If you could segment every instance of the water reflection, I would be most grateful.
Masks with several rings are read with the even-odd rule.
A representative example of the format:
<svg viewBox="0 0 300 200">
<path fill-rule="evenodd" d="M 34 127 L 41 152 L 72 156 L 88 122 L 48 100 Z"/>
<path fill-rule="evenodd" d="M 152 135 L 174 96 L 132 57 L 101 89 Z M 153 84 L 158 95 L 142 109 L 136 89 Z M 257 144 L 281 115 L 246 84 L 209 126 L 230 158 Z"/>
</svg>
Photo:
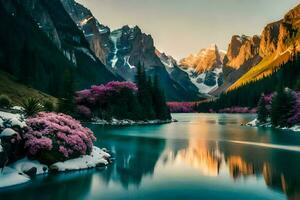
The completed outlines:
<svg viewBox="0 0 300 200">
<path fill-rule="evenodd" d="M 113 150 L 113 153 L 115 157 L 115 163 L 105 171 L 102 175 L 108 185 L 110 181 L 119 182 L 125 189 L 132 185 L 137 187 L 141 184 L 143 176 L 150 176 L 154 173 L 154 169 L 157 161 L 160 155 L 164 148 L 165 144 L 165 140 L 159 139 L 144 138 L 132 137 L 125 137 L 118 140 L 117 138 L 110 140 L 104 145 Z"/>
<path fill-rule="evenodd" d="M 249 116 L 241 115 L 187 115 L 178 115 L 179 123 L 157 126 L 114 128 L 106 128 L 95 126 L 90 126 L 101 140 L 97 141 L 97 145 L 111 150 L 115 158 L 115 163 L 104 170 L 91 170 L 58 175 L 53 175 L 35 180 L 33 183 L 3 191 L 0 190 L 0 199 L 104 199 L 137 199 L 141 200 L 150 199 L 218 199 L 283 199 L 285 195 L 288 200 L 300 200 L 300 157 L 297 148 L 280 148 L 300 145 L 300 135 L 269 129 L 259 129 L 238 126 L 242 123 L 249 120 Z M 269 145 L 256 145 L 252 142 Z"/>
<path fill-rule="evenodd" d="M 209 142 L 202 139 L 190 138 L 187 147 L 179 150 L 166 149 L 157 164 L 166 166 L 187 165 L 198 170 L 202 175 L 209 176 L 227 176 L 236 181 L 250 177 L 263 177 L 267 186 L 271 189 L 282 191 L 287 195 L 288 199 L 300 199 L 300 171 L 299 169 L 300 157 L 298 152 L 285 151 L 269 149 L 268 148 L 264 149 L 253 146 L 249 146 L 241 144 L 234 144 L 226 142 Z"/>
</svg>

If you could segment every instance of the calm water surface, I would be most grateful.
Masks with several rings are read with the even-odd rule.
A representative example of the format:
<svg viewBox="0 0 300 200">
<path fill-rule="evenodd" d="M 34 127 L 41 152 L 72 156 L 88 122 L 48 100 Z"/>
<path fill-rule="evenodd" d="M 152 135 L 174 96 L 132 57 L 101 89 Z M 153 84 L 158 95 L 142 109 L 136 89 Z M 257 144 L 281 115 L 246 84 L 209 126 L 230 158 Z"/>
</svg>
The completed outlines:
<svg viewBox="0 0 300 200">
<path fill-rule="evenodd" d="M 103 170 L 88 170 L 37 178 L 31 183 L 6 189 L 0 191 L 0 199 L 61 199 L 65 200 L 84 199 L 99 199 L 103 200 L 126 199 L 151 200 L 156 199 L 160 200 L 175 199 L 239 199 L 243 200 L 252 199 L 267 199 L 271 200 L 284 199 L 300 200 L 300 134 L 287 131 L 283 131 L 266 128 L 259 128 L 243 127 L 239 125 L 256 117 L 252 115 L 187 114 L 177 114 L 173 116 L 180 122 L 165 125 L 153 126 L 115 127 L 108 128 L 94 125 L 89 125 L 99 139 L 95 145 L 111 150 L 116 160 L 114 164 Z"/>
</svg>

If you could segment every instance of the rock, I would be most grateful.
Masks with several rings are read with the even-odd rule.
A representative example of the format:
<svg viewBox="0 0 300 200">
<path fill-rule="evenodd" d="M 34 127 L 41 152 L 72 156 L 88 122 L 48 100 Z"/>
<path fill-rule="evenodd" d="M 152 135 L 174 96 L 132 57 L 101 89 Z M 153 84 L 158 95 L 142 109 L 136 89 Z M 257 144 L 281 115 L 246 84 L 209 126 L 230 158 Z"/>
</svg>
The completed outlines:
<svg viewBox="0 0 300 200">
<path fill-rule="evenodd" d="M 200 50 L 196 55 L 192 54 L 185 58 L 180 61 L 180 65 L 184 68 L 191 68 L 195 69 L 195 72 L 199 73 L 199 74 L 213 69 L 214 68 L 218 67 L 223 64 L 223 59 L 225 55 L 222 51 L 219 51 L 217 46 L 215 44 L 210 46 L 209 48 Z"/>
<path fill-rule="evenodd" d="M 234 36 L 233 36 L 230 43 L 228 47 L 228 52 L 227 52 L 225 61 L 224 65 L 225 65 L 236 70 L 237 70 L 249 60 L 255 57 L 259 54 L 260 38 L 260 37 L 256 35 L 252 37 L 246 36 L 244 35 L 240 36 L 236 35 Z M 253 66 L 258 63 L 250 63 L 248 64 Z"/>
<path fill-rule="evenodd" d="M 103 163 L 101 162 L 99 163 L 97 163 L 96 166 L 97 167 L 99 168 L 107 166 Z"/>
<path fill-rule="evenodd" d="M 22 172 L 30 177 L 34 177 L 35 176 L 37 172 L 37 168 L 35 167 L 33 167 L 27 170 L 26 170 Z"/>
</svg>

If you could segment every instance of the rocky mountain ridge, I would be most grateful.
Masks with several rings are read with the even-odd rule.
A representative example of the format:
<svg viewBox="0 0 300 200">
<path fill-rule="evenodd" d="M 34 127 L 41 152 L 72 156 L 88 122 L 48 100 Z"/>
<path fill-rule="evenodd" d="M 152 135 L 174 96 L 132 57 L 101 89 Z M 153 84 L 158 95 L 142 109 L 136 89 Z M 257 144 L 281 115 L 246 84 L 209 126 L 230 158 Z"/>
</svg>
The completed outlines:
<svg viewBox="0 0 300 200">
<path fill-rule="evenodd" d="M 183 70 L 187 72 L 192 83 L 198 88 L 199 92 L 205 94 L 209 94 L 215 91 L 219 86 L 223 84 L 223 63 L 225 52 L 221 50 L 219 50 L 217 46 L 214 44 L 208 48 L 202 49 L 196 54 L 192 54 L 185 58 L 180 61 L 180 66 Z"/>
<path fill-rule="evenodd" d="M 201 96 L 184 71 L 176 67 L 171 72 L 168 64 L 166 65 L 157 53 L 153 39 L 150 35 L 143 33 L 141 29 L 138 26 L 130 27 L 126 25 L 119 29 L 111 31 L 108 27 L 102 25 L 99 21 L 95 19 L 91 12 L 86 8 L 72 0 L 61 0 L 69 14 L 77 25 L 83 32 L 96 56 L 105 64 L 107 69 L 116 74 L 129 81 L 134 81 L 136 72 L 136 68 L 138 65 L 142 65 L 150 76 L 158 75 L 161 85 L 165 92 L 168 100 L 184 100 L 188 101 L 192 100 L 196 100 Z"/>
<path fill-rule="evenodd" d="M 259 51 L 255 55 L 261 57 L 261 61 L 255 65 L 247 72 L 241 77 L 232 85 L 230 86 L 229 91 L 237 88 L 252 81 L 255 81 L 263 78 L 273 73 L 278 67 L 292 58 L 294 54 L 300 50 L 300 39 L 299 35 L 300 25 L 300 4 L 294 8 L 287 13 L 282 20 L 277 21 L 269 24 L 264 28 L 260 37 L 261 38 L 259 46 Z"/>
</svg>

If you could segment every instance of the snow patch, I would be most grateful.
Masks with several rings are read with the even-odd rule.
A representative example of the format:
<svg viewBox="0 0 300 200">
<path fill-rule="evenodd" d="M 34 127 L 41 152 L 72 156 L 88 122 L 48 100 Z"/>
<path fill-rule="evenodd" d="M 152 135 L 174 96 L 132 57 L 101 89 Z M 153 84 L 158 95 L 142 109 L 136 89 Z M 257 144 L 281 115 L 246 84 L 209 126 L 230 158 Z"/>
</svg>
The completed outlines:
<svg viewBox="0 0 300 200">
<path fill-rule="evenodd" d="M 113 44 L 114 49 L 113 54 L 114 55 L 111 61 L 112 67 L 113 68 L 115 68 L 116 65 L 118 60 L 118 55 L 117 57 L 119 49 L 118 48 L 118 43 L 120 36 L 121 38 L 122 32 L 121 30 L 118 31 L 116 31 L 111 34 L 110 38 Z"/>
<path fill-rule="evenodd" d="M 271 128 L 272 126 L 271 122 L 263 123 L 265 124 L 259 123 L 260 122 L 256 119 L 255 119 L 251 121 L 246 124 L 246 126 L 257 127 L 262 127 Z M 276 127 L 276 128 L 284 130 L 288 130 L 296 132 L 300 132 L 300 125 L 295 125 L 291 127 Z"/>
<path fill-rule="evenodd" d="M 7 187 L 24 183 L 30 181 L 30 178 L 24 175 L 20 175 L 15 169 L 8 167 L 4 167 L 2 171 L 0 173 L 0 188 Z"/>
<path fill-rule="evenodd" d="M 10 128 L 7 128 L 5 129 L 1 132 L 0 137 L 7 137 L 12 136 L 17 134 L 17 132 Z"/>
<path fill-rule="evenodd" d="M 0 169 L 0 188 L 12 186 L 20 184 L 25 183 L 31 180 L 29 176 L 25 173 L 34 168 L 36 168 L 36 175 L 48 174 L 49 170 L 55 170 L 60 172 L 74 170 L 85 169 L 97 167 L 101 165 L 102 166 L 109 164 L 110 154 L 106 153 L 104 149 L 103 150 L 99 148 L 94 146 L 91 155 L 87 155 L 77 158 L 68 160 L 64 162 L 59 162 L 55 163 L 48 168 L 48 166 L 44 165 L 37 161 L 31 160 L 26 157 L 11 164 L 3 168 L 2 171 Z"/>
<path fill-rule="evenodd" d="M 95 118 L 92 123 L 93 124 L 102 125 L 117 126 L 121 126 L 138 125 L 147 125 L 164 124 L 174 122 L 177 120 L 157 120 L 139 121 L 135 121 L 127 119 L 119 120 L 113 118 L 113 119 L 109 121 Z"/>
<path fill-rule="evenodd" d="M 58 162 L 50 166 L 51 171 L 52 170 L 63 171 L 67 171 L 84 169 L 93 168 L 98 166 L 101 165 L 105 166 L 105 165 L 109 164 L 108 160 L 106 159 L 110 158 L 110 155 L 99 148 L 94 146 L 92 151 L 91 155 L 85 155 L 78 158 L 73 159 L 62 162 Z"/>
<path fill-rule="evenodd" d="M 0 111 L 0 127 L 3 126 L 4 121 L 7 120 L 9 121 L 11 126 L 18 126 L 22 128 L 23 128 L 27 125 L 26 124 L 24 120 L 22 120 L 22 116 L 20 114 L 16 114 Z"/>
<path fill-rule="evenodd" d="M 130 56 L 125 56 L 124 59 L 126 65 L 127 63 L 127 65 L 130 69 L 134 69 L 136 67 L 132 65 L 129 63 Z"/>
<path fill-rule="evenodd" d="M 38 175 L 48 173 L 48 169 L 47 165 L 44 165 L 39 162 L 35 160 L 29 160 L 28 158 L 24 158 L 22 159 L 17 161 L 10 166 L 15 169 L 18 173 L 23 173 L 29 170 L 34 167 L 37 169 L 36 175 Z"/>
<path fill-rule="evenodd" d="M 216 84 L 212 86 L 209 86 L 204 83 L 205 77 L 206 77 L 208 72 L 206 72 L 199 74 L 193 69 L 192 68 L 186 69 L 183 70 L 188 74 L 191 81 L 198 89 L 199 93 L 203 93 L 207 94 L 215 90 L 219 87 L 218 83 L 218 79 L 221 75 L 223 72 L 223 71 L 222 67 L 218 67 L 209 73 L 214 73 L 215 75 L 215 82 Z"/>
</svg>

